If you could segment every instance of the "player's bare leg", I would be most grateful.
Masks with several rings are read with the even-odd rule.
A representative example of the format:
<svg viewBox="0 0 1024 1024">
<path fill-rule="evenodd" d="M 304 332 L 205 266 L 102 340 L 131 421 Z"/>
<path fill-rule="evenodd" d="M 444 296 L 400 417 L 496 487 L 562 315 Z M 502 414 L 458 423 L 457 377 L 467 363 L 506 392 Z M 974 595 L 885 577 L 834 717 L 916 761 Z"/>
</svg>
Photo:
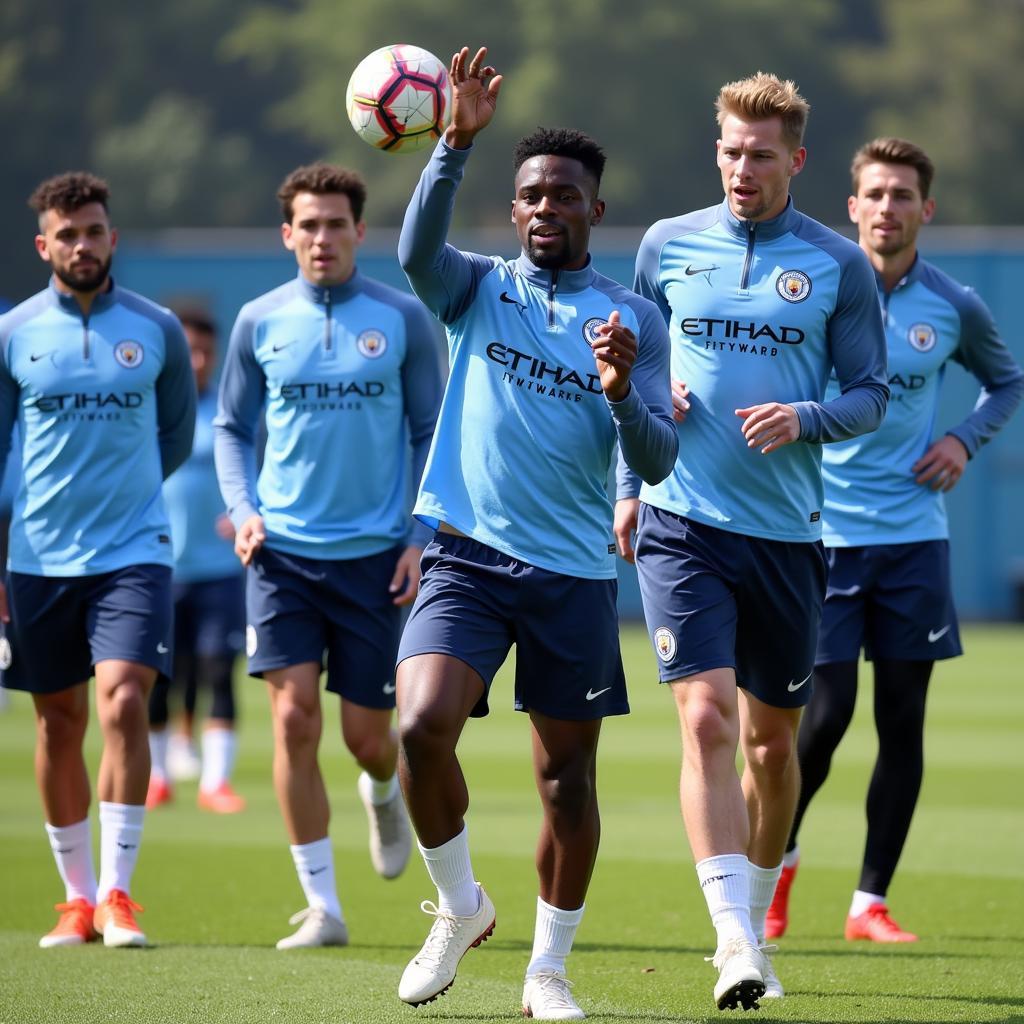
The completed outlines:
<svg viewBox="0 0 1024 1024">
<path fill-rule="evenodd" d="M 681 806 L 687 833 L 697 865 L 698 877 L 719 939 L 714 963 L 720 974 L 713 993 L 719 1008 L 753 1008 L 764 991 L 763 960 L 751 927 L 748 848 L 750 839 L 749 819 L 734 761 L 739 739 L 739 715 L 735 674 L 731 668 L 718 668 L 672 682 L 682 735 Z"/>
<path fill-rule="evenodd" d="M 138 946 L 146 944 L 146 940 L 133 914 L 142 909 L 130 899 L 131 878 L 137 861 L 145 812 L 145 801 L 151 768 L 148 735 L 148 702 L 157 674 L 155 669 L 133 662 L 117 659 L 105 659 L 95 665 L 96 709 L 104 744 L 97 785 L 101 828 L 101 852 L 95 926 L 107 946 Z"/>
<path fill-rule="evenodd" d="M 559 720 L 531 712 L 534 773 L 544 811 L 536 858 L 540 885 L 534 943 L 524 985 L 523 1008 L 527 1014 L 544 1019 L 582 1019 L 584 1015 L 573 998 L 565 975 L 565 962 L 583 914 L 584 902 L 597 854 L 600 836 L 600 822 L 596 783 L 596 755 L 602 720 L 580 722 Z"/>
<path fill-rule="evenodd" d="M 320 665 L 312 661 L 264 673 L 270 695 L 274 737 L 273 773 L 275 789 L 291 844 L 291 851 L 299 880 L 307 900 L 307 908 L 293 916 L 291 923 L 300 925 L 298 931 L 278 942 L 277 949 L 287 949 L 347 944 L 348 936 L 336 890 L 333 855 L 328 836 L 329 806 L 318 759 L 318 751 L 322 728 L 322 713 L 319 688 Z"/>
<path fill-rule="evenodd" d="M 84 682 L 53 694 L 33 694 L 36 724 L 35 772 L 47 822 L 56 827 L 62 827 L 83 821 L 88 815 L 90 803 L 90 784 L 83 754 L 83 743 L 89 715 L 88 685 Z"/>
<path fill-rule="evenodd" d="M 751 924 L 760 945 L 764 946 L 767 916 L 782 869 L 782 862 L 800 792 L 800 776 L 796 742 L 803 708 L 778 708 L 766 704 L 744 690 L 740 690 L 741 749 L 745 760 L 742 783 L 750 824 L 750 842 L 749 847 Z M 765 982 L 765 998 L 783 997 L 784 990 L 766 953 L 762 971 Z"/>
<path fill-rule="evenodd" d="M 399 665 L 396 677 L 400 735 L 399 777 L 427 869 L 438 891 L 438 905 L 425 901 L 421 907 L 435 919 L 423 947 L 405 969 L 399 987 L 399 998 L 416 1006 L 443 994 L 453 984 L 458 964 L 467 950 L 485 940 L 494 928 L 495 914 L 492 902 L 473 876 L 464 817 L 468 806 L 468 789 L 455 751 L 457 743 L 471 711 L 486 689 L 481 677 L 463 661 L 445 654 L 426 654 L 407 659 Z"/>
<path fill-rule="evenodd" d="M 391 710 L 364 707 L 341 698 L 341 727 L 345 744 L 363 771 L 358 781 L 358 791 L 369 820 L 371 860 L 378 874 L 389 879 L 398 877 L 406 866 L 411 850 L 411 833 L 396 774 L 398 749 L 397 734 L 392 725 Z"/>
</svg>

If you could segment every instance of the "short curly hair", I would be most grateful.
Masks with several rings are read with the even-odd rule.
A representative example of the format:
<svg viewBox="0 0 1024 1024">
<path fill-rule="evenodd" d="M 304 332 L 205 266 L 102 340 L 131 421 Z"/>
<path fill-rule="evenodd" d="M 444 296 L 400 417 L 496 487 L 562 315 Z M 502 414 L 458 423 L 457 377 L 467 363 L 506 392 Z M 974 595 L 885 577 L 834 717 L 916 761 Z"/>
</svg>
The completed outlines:
<svg viewBox="0 0 1024 1024">
<path fill-rule="evenodd" d="M 361 221 L 367 196 L 366 183 L 356 171 L 319 161 L 312 164 L 298 167 L 285 178 L 276 195 L 281 204 L 282 214 L 286 222 L 291 223 L 293 216 L 293 203 L 297 194 L 304 192 L 318 195 L 331 194 L 346 194 L 349 198 L 355 222 Z"/>
<path fill-rule="evenodd" d="M 106 181 L 88 172 L 80 171 L 71 171 L 49 178 L 38 185 L 29 198 L 28 205 L 40 215 L 52 209 L 64 212 L 72 212 L 92 203 L 98 203 L 108 210 L 109 187 Z"/>
<path fill-rule="evenodd" d="M 607 158 L 602 148 L 588 135 L 575 129 L 538 127 L 534 132 L 523 138 L 516 144 L 513 154 L 514 172 L 518 172 L 523 163 L 536 156 L 559 156 L 577 160 L 591 174 L 599 186 Z"/>
</svg>

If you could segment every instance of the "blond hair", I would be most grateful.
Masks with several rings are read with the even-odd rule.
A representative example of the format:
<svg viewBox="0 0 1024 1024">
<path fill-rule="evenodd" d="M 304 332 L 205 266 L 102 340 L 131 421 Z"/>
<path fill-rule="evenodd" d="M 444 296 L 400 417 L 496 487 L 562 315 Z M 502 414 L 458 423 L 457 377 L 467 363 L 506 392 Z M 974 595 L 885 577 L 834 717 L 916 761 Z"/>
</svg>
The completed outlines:
<svg viewBox="0 0 1024 1024">
<path fill-rule="evenodd" d="M 777 116 L 782 120 L 782 139 L 794 150 L 801 146 L 810 108 L 809 103 L 800 95 L 794 82 L 790 80 L 783 81 L 775 75 L 758 71 L 754 76 L 725 84 L 721 89 L 715 103 L 718 124 L 721 125 L 727 116 L 732 115 L 745 121 L 763 121 Z"/>
</svg>

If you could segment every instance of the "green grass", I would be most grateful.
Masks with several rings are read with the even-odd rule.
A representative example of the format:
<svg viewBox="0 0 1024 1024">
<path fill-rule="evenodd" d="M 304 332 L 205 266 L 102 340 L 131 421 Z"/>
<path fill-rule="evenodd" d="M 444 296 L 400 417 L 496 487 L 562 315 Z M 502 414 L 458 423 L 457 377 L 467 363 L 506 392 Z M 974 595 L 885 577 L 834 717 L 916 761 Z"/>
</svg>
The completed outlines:
<svg viewBox="0 0 1024 1024">
<path fill-rule="evenodd" d="M 29 703 L 17 695 L 0 728 L 0 1024 L 124 1022 L 303 1022 L 497 1021 L 518 1017 L 522 975 L 530 950 L 536 890 L 532 853 L 539 815 L 530 768 L 527 720 L 512 711 L 508 668 L 495 685 L 491 717 L 469 725 L 460 751 L 473 794 L 469 822 L 475 869 L 499 908 L 494 938 L 468 956 L 449 995 L 417 1011 L 397 1001 L 399 973 L 429 927 L 417 904 L 433 894 L 418 860 L 397 882 L 382 882 L 372 873 L 365 850 L 366 823 L 355 793 L 355 772 L 333 727 L 321 755 L 331 794 L 338 880 L 353 942 L 347 949 L 282 954 L 271 948 L 302 901 L 270 785 L 270 732 L 262 683 L 240 683 L 243 711 L 238 787 L 250 801 L 246 813 L 230 819 L 201 814 L 194 808 L 194 785 L 180 787 L 178 804 L 149 816 L 133 894 L 147 909 L 142 922 L 155 947 L 145 951 L 107 951 L 102 946 L 44 951 L 35 942 L 53 923 L 52 903 L 63 897 L 44 835 L 32 773 L 33 727 Z M 855 722 L 801 834 L 804 859 L 792 901 L 793 921 L 775 962 L 788 994 L 759 1012 L 766 1021 L 1024 1022 L 1024 807 L 1021 795 L 1024 635 L 1019 627 L 966 629 L 967 657 L 938 666 L 932 686 L 925 785 L 914 826 L 890 896 L 898 920 L 924 937 L 912 947 L 884 948 L 844 942 L 841 931 L 863 844 L 863 802 L 874 751 L 867 677 Z M 579 1000 L 593 1021 L 685 1022 L 722 1019 L 711 1001 L 713 935 L 695 877 L 677 806 L 678 732 L 668 694 L 656 685 L 647 640 L 631 629 L 624 636 L 633 715 L 606 723 L 601 749 L 602 849 L 570 968 Z M 97 763 L 96 728 L 89 736 L 89 763 Z"/>
</svg>

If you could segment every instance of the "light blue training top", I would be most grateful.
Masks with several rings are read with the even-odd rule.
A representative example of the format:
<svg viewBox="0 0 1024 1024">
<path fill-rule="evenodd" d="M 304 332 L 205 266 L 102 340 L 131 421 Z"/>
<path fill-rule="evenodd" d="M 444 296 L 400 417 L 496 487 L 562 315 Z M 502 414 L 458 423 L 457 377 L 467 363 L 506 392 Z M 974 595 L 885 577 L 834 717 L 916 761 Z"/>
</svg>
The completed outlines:
<svg viewBox="0 0 1024 1024">
<path fill-rule="evenodd" d="M 667 331 L 655 306 L 595 271 L 591 263 L 576 271 L 540 269 L 523 254 L 511 261 L 457 250 L 445 243 L 457 188 L 472 149 L 454 150 L 440 141 L 424 171 L 406 213 L 398 253 L 414 290 L 447 329 L 451 371 L 414 514 L 429 525 L 445 522 L 478 541 L 534 566 L 575 577 L 604 579 L 616 576 L 611 505 L 607 483 L 617 441 L 628 464 L 645 479 L 655 483 L 669 473 L 676 454 L 676 434 L 671 417 Z M 627 396 L 617 404 L 606 401 L 590 344 L 615 309 L 638 338 L 638 352 Z"/>
<path fill-rule="evenodd" d="M 890 401 L 883 423 L 875 432 L 824 448 L 822 469 L 825 485 L 823 536 L 826 545 L 838 547 L 916 542 L 949 537 L 943 494 L 917 482 L 912 467 L 932 443 L 941 385 L 949 360 L 962 364 L 983 386 L 974 410 L 949 432 L 960 440 L 971 457 L 1006 423 L 1024 396 L 1024 374 L 1000 337 L 989 310 L 972 289 L 963 286 L 919 257 L 903 279 L 887 294 L 879 276 L 876 284 L 887 336 Z M 828 399 L 839 393 L 835 378 L 829 383 Z"/>
<path fill-rule="evenodd" d="M 111 282 L 110 289 L 94 298 L 89 315 L 84 317 L 75 298 L 50 286 L 0 317 L 0 475 L 5 465 L 13 425 L 17 421 L 23 471 L 14 501 L 8 566 L 14 572 L 52 577 L 90 576 L 137 564 L 173 565 L 169 524 L 162 495 L 162 481 L 186 459 L 193 439 L 196 397 L 188 347 L 180 323 L 170 311 Z"/>
<path fill-rule="evenodd" d="M 820 446 L 875 430 L 886 407 L 885 341 L 870 265 L 860 247 L 795 210 L 790 199 L 785 210 L 775 219 L 755 223 L 735 218 L 725 201 L 718 206 L 656 223 L 647 231 L 637 256 L 635 289 L 659 304 L 672 338 L 672 376 L 689 384 L 691 408 L 679 430 L 679 456 L 671 476 L 660 484 L 639 486 L 629 472 L 619 472 L 618 497 L 635 497 L 660 508 L 721 529 L 770 540 L 809 542 L 820 539 L 823 498 Z M 800 440 L 765 455 L 747 446 L 736 410 L 773 402 L 793 405 L 800 419 Z M 833 366 L 842 391 L 831 401 L 822 401 Z"/>
</svg>

